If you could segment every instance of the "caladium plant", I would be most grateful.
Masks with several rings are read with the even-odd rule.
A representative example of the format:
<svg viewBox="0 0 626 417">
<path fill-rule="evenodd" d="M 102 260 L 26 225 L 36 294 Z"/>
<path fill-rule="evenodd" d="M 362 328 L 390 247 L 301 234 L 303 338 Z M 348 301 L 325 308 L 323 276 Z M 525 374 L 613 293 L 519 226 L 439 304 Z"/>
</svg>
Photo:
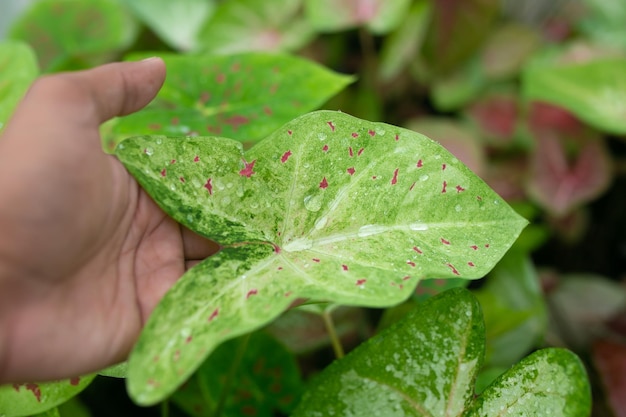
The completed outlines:
<svg viewBox="0 0 626 417">
<path fill-rule="evenodd" d="M 116 154 L 143 187 L 168 214 L 187 227 L 221 245 L 221 251 L 190 269 L 156 307 L 129 359 L 128 384 L 130 395 L 140 404 L 154 404 L 175 390 L 221 342 L 261 327 L 278 316 L 299 298 L 322 300 L 339 304 L 379 307 L 394 305 L 410 296 L 422 278 L 479 278 L 486 274 L 508 249 L 527 223 L 471 171 L 438 144 L 417 133 L 391 125 L 364 121 L 339 112 L 321 111 L 306 115 L 290 122 L 244 153 L 240 142 L 224 138 L 144 136 L 127 139 L 118 145 Z"/>
<path fill-rule="evenodd" d="M 466 417 L 517 416 L 588 416 L 591 408 L 591 397 L 584 367 L 578 358 L 567 350 L 553 348 L 537 351 L 503 374 L 474 399 L 474 382 L 482 363 L 485 346 L 485 331 L 479 303 L 466 289 L 454 289 L 434 297 L 413 311 L 403 320 L 362 345 L 346 357 L 330 366 L 316 379 L 292 416 L 358 416 L 373 415 L 396 416 L 462 416 Z"/>
</svg>

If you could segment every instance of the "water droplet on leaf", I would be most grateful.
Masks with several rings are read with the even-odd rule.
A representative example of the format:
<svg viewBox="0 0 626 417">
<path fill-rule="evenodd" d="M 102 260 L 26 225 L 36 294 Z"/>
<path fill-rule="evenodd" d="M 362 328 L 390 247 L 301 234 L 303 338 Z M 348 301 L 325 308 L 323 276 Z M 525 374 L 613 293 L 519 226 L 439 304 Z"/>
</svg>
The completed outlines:
<svg viewBox="0 0 626 417">
<path fill-rule="evenodd" d="M 304 205 L 307 210 L 312 212 L 316 212 L 320 210 L 321 209 L 323 196 L 320 194 L 312 194 L 314 195 L 309 195 L 304 198 Z"/>
</svg>

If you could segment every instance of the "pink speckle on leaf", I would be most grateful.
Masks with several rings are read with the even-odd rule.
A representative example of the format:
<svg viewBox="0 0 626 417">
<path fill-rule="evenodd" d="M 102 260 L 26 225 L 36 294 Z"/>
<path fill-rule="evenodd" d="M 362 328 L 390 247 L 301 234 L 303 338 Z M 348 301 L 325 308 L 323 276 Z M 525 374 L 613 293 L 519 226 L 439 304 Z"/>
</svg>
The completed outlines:
<svg viewBox="0 0 626 417">
<path fill-rule="evenodd" d="M 215 79 L 218 84 L 221 84 L 225 82 L 226 78 L 225 74 L 223 73 L 219 73 L 216 77 L 216 79 Z"/>
<path fill-rule="evenodd" d="M 328 183 L 326 177 L 323 177 L 322 181 L 319 184 L 319 188 L 326 189 L 328 187 Z"/>
<path fill-rule="evenodd" d="M 373 130 L 369 130 L 368 133 L 371 137 L 372 135 L 372 137 L 376 135 L 376 132 Z"/>
<path fill-rule="evenodd" d="M 167 175 L 167 171 L 164 167 L 160 173 L 161 176 L 164 177 Z"/>
<path fill-rule="evenodd" d="M 471 267 L 475 267 L 475 264 L 472 262 L 468 262 L 467 265 Z"/>
<path fill-rule="evenodd" d="M 440 238 L 441 243 L 445 245 L 450 245 L 450 241 L 447 240 L 443 238 Z"/>
<path fill-rule="evenodd" d="M 200 159 L 198 155 L 197 154 L 194 158 L 193 162 L 194 162 L 196 163 L 200 161 Z"/>
<path fill-rule="evenodd" d="M 283 163 L 287 162 L 287 161 L 292 154 L 291 150 L 288 150 L 283 154 L 281 158 L 281 162 Z"/>
<path fill-rule="evenodd" d="M 413 182 L 411 186 L 409 187 L 409 191 L 412 191 L 414 188 L 416 184 L 416 182 Z"/>
<path fill-rule="evenodd" d="M 328 145 L 324 145 L 322 149 L 323 152 L 327 152 L 329 149 Z"/>
<path fill-rule="evenodd" d="M 461 187 L 463 186 L 457 185 L 456 187 L 457 193 L 459 193 L 465 191 L 465 188 Z"/>
<path fill-rule="evenodd" d="M 480 196 L 478 196 L 476 197 L 478 201 L 482 201 L 482 197 Z"/>
<path fill-rule="evenodd" d="M 148 128 L 151 130 L 160 130 L 162 126 L 161 125 L 161 124 L 156 123 L 152 123 L 148 125 Z"/>
<path fill-rule="evenodd" d="M 358 152 L 357 151 L 357 156 L 361 156 L 364 151 L 364 148 L 360 148 Z"/>
<path fill-rule="evenodd" d="M 210 99 L 211 98 L 211 94 L 210 93 L 205 91 L 200 94 L 200 99 L 199 99 L 202 104 L 203 104 L 207 103 Z"/>
<path fill-rule="evenodd" d="M 234 115 L 230 117 L 223 120 L 225 124 L 231 125 L 234 131 L 237 131 L 240 126 L 248 123 L 249 122 L 249 118 L 245 116 L 241 115 Z"/>
<path fill-rule="evenodd" d="M 292 291 L 289 291 L 285 293 L 284 296 L 286 297 L 290 297 L 293 293 Z"/>
<path fill-rule="evenodd" d="M 405 276 L 401 279 L 404 281 L 406 281 L 410 279 L 412 277 L 408 275 L 406 276 Z"/>
<path fill-rule="evenodd" d="M 327 123 L 333 132 L 335 131 L 335 127 L 332 121 L 328 121 Z"/>
<path fill-rule="evenodd" d="M 246 299 L 249 299 L 251 296 L 256 295 L 258 294 L 258 290 L 256 289 L 253 289 L 249 290 L 246 296 Z"/>
<path fill-rule="evenodd" d="M 244 168 L 238 172 L 240 175 L 249 178 L 255 173 L 253 170 L 256 160 L 253 160 L 253 161 L 249 163 L 244 160 L 246 159 L 242 159 L 242 160 L 244 164 Z"/>
<path fill-rule="evenodd" d="M 395 141 L 399 141 L 399 134 L 396 134 L 395 137 Z"/>
<path fill-rule="evenodd" d="M 180 178 L 179 176 L 179 179 L 181 183 L 185 183 L 185 178 L 181 176 Z"/>
<path fill-rule="evenodd" d="M 478 250 L 478 246 L 477 245 L 473 245 L 469 247 L 472 248 L 474 250 Z"/>
<path fill-rule="evenodd" d="M 354 156 L 354 153 L 352 147 L 349 147 L 349 156 L 352 157 Z"/>
<path fill-rule="evenodd" d="M 347 265 L 343 264 L 342 266 L 342 270 L 344 271 L 348 271 L 349 269 Z"/>
<path fill-rule="evenodd" d="M 312 261 L 318 263 L 320 263 L 320 259 L 316 258 L 312 258 Z"/>
<path fill-rule="evenodd" d="M 293 133 L 293 131 L 291 130 L 287 130 L 288 135 L 290 135 L 290 137 Z"/>
<path fill-rule="evenodd" d="M 489 248 L 491 246 L 489 244 L 485 244 L 484 246 L 485 248 Z"/>
<path fill-rule="evenodd" d="M 420 161 L 419 159 L 416 165 L 417 168 L 422 168 L 423 166 L 423 162 L 420 158 Z"/>
<path fill-rule="evenodd" d="M 174 353 L 173 357 L 173 361 L 176 362 L 180 359 L 180 354 L 181 354 L 180 350 L 176 350 Z"/>
<path fill-rule="evenodd" d="M 190 335 L 185 339 L 185 343 L 188 344 L 192 341 L 192 336 Z"/>
<path fill-rule="evenodd" d="M 416 246 L 415 247 L 414 245 L 413 250 L 419 254 L 423 254 L 422 250 Z"/>
<path fill-rule="evenodd" d="M 353 175 L 355 172 L 355 168 L 353 167 L 348 167 L 346 171 L 349 175 Z"/>
<path fill-rule="evenodd" d="M 405 263 L 408 263 L 406 264 L 412 267 L 416 267 L 416 263 L 412 261 L 409 260 Z"/>
<path fill-rule="evenodd" d="M 354 132 L 350 135 L 354 138 L 355 138 L 359 136 L 358 133 Z"/>
<path fill-rule="evenodd" d="M 442 189 L 441 193 L 446 193 L 447 191 L 447 182 L 445 181 L 443 181 Z"/>
<path fill-rule="evenodd" d="M 212 183 L 212 178 L 208 178 L 206 184 L 205 182 L 204 188 L 206 188 L 209 193 L 209 195 L 212 195 L 213 188 Z"/>
<path fill-rule="evenodd" d="M 356 281 L 356 285 L 359 286 L 364 284 L 367 280 L 365 279 L 359 279 Z"/>
<path fill-rule="evenodd" d="M 39 385 L 34 383 L 26 383 L 26 389 L 32 392 L 38 402 L 41 402 L 41 391 Z"/>
<path fill-rule="evenodd" d="M 263 109 L 263 111 L 266 115 L 271 116 L 273 113 L 270 107 L 269 106 L 265 106 Z"/>
<path fill-rule="evenodd" d="M 371 177 L 373 179 L 371 180 L 376 180 L 377 179 L 377 175 L 376 177 L 375 175 Z"/>
<path fill-rule="evenodd" d="M 172 159 L 170 162 L 170 164 L 175 164 L 176 163 L 176 159 Z"/>
<path fill-rule="evenodd" d="M 72 386 L 77 386 L 80 382 L 80 377 L 74 377 L 69 380 L 69 381 Z"/>
<path fill-rule="evenodd" d="M 445 163 L 443 164 L 442 165 L 442 170 L 444 170 L 444 172 L 447 166 Z"/>
<path fill-rule="evenodd" d="M 396 185 L 397 183 L 398 177 L 398 173 L 399 169 L 397 167 L 394 172 L 393 177 L 391 180 L 391 185 Z"/>
<path fill-rule="evenodd" d="M 450 263 L 445 264 L 451 269 L 452 273 L 456 275 L 460 275 L 460 274 L 456 268 Z"/>
<path fill-rule="evenodd" d="M 218 135 L 222 133 L 222 128 L 221 126 L 217 126 L 207 125 L 206 128 L 207 132 L 209 133 Z"/>
<path fill-rule="evenodd" d="M 216 308 L 211 314 L 208 319 L 209 323 L 210 322 L 216 318 L 219 314 L 219 308 Z"/>
<path fill-rule="evenodd" d="M 180 123 L 180 118 L 178 117 L 173 117 L 170 122 L 171 124 L 176 126 L 177 125 Z"/>
</svg>

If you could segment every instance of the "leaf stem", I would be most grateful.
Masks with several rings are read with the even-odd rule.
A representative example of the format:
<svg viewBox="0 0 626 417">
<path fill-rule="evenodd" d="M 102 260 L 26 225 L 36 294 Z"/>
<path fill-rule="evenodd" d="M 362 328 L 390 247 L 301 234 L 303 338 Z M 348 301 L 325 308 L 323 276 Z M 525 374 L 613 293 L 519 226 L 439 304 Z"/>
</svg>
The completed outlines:
<svg viewBox="0 0 626 417">
<path fill-rule="evenodd" d="M 326 309 L 322 315 L 322 317 L 326 328 L 330 338 L 334 353 L 337 359 L 342 359 L 345 355 L 344 350 L 338 337 L 336 331 L 332 318 L 331 313 Z"/>
<path fill-rule="evenodd" d="M 160 411 L 161 417 L 169 417 L 170 414 L 169 409 L 169 401 L 170 400 L 166 399 L 161 403 L 161 409 Z"/>
<path fill-rule="evenodd" d="M 234 381 L 236 372 L 240 365 L 249 342 L 251 336 L 251 332 L 242 337 L 241 342 L 235 353 L 235 355 L 225 381 L 223 385 L 218 403 L 215 410 L 214 416 L 219 417 L 223 414 L 229 391 Z"/>
</svg>

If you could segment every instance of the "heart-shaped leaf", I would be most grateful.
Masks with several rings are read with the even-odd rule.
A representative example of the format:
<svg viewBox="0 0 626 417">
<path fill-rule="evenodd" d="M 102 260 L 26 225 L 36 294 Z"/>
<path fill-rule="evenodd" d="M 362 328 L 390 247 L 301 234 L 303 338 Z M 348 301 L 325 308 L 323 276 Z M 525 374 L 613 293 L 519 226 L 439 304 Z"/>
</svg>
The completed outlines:
<svg viewBox="0 0 626 417">
<path fill-rule="evenodd" d="M 338 74 L 307 60 L 291 56 L 256 53 L 229 56 L 162 55 L 168 68 L 168 75 L 164 85 L 151 105 L 142 111 L 120 119 L 112 127 L 113 137 L 108 137 L 106 147 L 111 150 L 118 138 L 144 134 L 187 135 L 215 135 L 253 142 L 258 141 L 291 119 L 303 113 L 314 109 L 353 81 L 352 77 Z M 129 58 L 136 59 L 143 56 L 136 55 Z"/>
<path fill-rule="evenodd" d="M 314 33 L 311 27 L 301 14 L 302 0 L 240 0 L 221 2 L 214 15 L 202 28 L 198 38 L 199 49 L 206 53 L 217 54 L 229 54 L 253 51 L 289 51 L 299 49 L 312 40 Z"/>
<path fill-rule="evenodd" d="M 175 392 L 172 399 L 191 416 L 203 417 L 207 415 L 272 417 L 279 411 L 286 415 L 291 412 L 303 389 L 298 367 L 294 357 L 279 343 L 267 334 L 258 332 L 229 341 L 220 346 L 205 362 L 185 385 Z"/>
<path fill-rule="evenodd" d="M 539 100 L 555 104 L 567 109 L 592 126 L 609 133 L 622 134 L 626 133 L 626 59 L 602 59 L 580 64 L 558 65 L 549 66 L 543 65 L 532 66 L 524 73 L 523 82 L 523 92 L 528 99 Z"/>
<path fill-rule="evenodd" d="M 96 375 L 89 375 L 91 376 L 78 377 L 56 382 L 38 383 L 29 383 L 15 384 L 0 386 L 0 415 L 8 417 L 12 417 L 27 416 L 49 410 L 66 401 L 76 395 L 88 386 Z"/>
<path fill-rule="evenodd" d="M 126 4 L 133 10 L 136 16 L 140 19 L 173 48 L 186 51 L 195 48 L 198 34 L 203 24 L 212 14 L 215 8 L 215 0 L 179 0 L 175 1 L 165 0 L 126 0 Z"/>
<path fill-rule="evenodd" d="M 20 101 L 29 86 L 38 74 L 37 62 L 33 50 L 27 45 L 20 42 L 7 41 L 0 43 L 0 131 L 4 127 L 18 102 Z"/>
<path fill-rule="evenodd" d="M 445 149 L 420 134 L 390 125 L 363 121 L 339 112 L 320 111 L 297 118 L 245 153 L 237 142 L 221 138 L 196 138 L 136 137 L 122 142 L 115 153 L 138 181 L 173 218 L 202 235 L 223 245 L 221 251 L 189 270 L 170 291 L 155 310 L 133 352 L 129 364 L 129 391 L 140 404 L 150 404 L 164 397 L 183 381 L 220 342 L 260 327 L 282 313 L 297 298 L 308 298 L 341 304 L 380 307 L 396 304 L 409 296 L 422 277 L 477 278 L 486 274 L 508 249 L 527 222 Z"/>
<path fill-rule="evenodd" d="M 432 298 L 414 310 L 403 320 L 357 348 L 347 356 L 328 367 L 315 381 L 294 412 L 293 417 L 329 415 L 354 416 L 378 415 L 383 416 L 468 416 L 492 417 L 530 415 L 566 416 L 570 417 L 587 416 L 590 410 L 590 391 L 584 368 L 576 356 L 566 350 L 550 349 L 536 352 L 499 378 L 474 400 L 474 384 L 481 365 L 484 348 L 484 326 L 478 301 L 466 290 L 456 288 Z"/>
<path fill-rule="evenodd" d="M 361 26 L 367 26 L 373 33 L 384 34 L 396 28 L 406 14 L 411 4 L 411 0 L 306 0 L 306 12 L 308 18 L 317 31 L 330 32 L 350 29 Z"/>
<path fill-rule="evenodd" d="M 132 43 L 136 34 L 136 26 L 118 2 L 107 0 L 42 0 L 36 2 L 14 23 L 9 32 L 9 38 L 26 41 L 35 49 L 41 67 L 45 72 L 75 67 L 84 67 L 104 62 L 109 54 L 120 50 Z"/>
</svg>

